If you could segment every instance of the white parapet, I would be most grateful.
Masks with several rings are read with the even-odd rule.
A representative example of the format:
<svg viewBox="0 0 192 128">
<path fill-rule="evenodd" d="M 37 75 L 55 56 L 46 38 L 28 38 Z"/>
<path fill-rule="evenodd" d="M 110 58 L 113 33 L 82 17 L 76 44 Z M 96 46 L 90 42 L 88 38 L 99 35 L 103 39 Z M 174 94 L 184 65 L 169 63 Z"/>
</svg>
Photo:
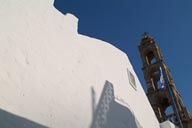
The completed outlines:
<svg viewBox="0 0 192 128">
<path fill-rule="evenodd" d="M 167 121 L 160 123 L 160 128 L 179 128 L 176 126 L 171 122 L 167 120 Z"/>
</svg>

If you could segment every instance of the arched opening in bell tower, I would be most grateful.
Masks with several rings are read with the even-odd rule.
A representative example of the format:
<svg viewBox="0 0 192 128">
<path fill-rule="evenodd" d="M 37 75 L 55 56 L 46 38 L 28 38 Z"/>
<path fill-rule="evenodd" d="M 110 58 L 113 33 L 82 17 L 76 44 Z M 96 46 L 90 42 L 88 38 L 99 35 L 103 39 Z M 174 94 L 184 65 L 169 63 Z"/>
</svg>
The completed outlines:
<svg viewBox="0 0 192 128">
<path fill-rule="evenodd" d="M 153 51 L 151 51 L 147 53 L 146 58 L 148 64 L 153 64 L 157 62 L 155 61 L 157 61 Z"/>
</svg>

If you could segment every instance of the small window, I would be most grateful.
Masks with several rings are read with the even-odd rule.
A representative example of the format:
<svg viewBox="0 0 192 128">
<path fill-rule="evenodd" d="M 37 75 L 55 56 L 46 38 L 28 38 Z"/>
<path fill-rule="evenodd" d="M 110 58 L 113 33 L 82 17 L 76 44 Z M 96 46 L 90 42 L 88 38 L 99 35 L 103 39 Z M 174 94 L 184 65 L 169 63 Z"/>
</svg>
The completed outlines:
<svg viewBox="0 0 192 128">
<path fill-rule="evenodd" d="M 134 75 L 127 69 L 128 76 L 129 80 L 129 82 L 135 90 L 136 88 L 136 84 Z"/>
</svg>

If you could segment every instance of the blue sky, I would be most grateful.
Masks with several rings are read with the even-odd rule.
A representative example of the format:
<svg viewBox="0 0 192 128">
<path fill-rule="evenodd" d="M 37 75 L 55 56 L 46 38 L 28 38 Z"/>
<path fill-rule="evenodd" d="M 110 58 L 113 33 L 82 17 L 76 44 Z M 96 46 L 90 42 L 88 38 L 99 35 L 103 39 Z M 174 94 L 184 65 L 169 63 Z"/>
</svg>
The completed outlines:
<svg viewBox="0 0 192 128">
<path fill-rule="evenodd" d="M 153 36 L 160 47 L 163 53 L 164 58 L 166 63 L 170 69 L 177 89 L 180 93 L 182 97 L 184 104 L 192 114 L 192 104 L 191 100 L 192 96 L 192 74 L 192 67 L 191 69 L 192 61 L 192 0 L 179 1 L 181 0 L 55 0 L 55 7 L 59 10 L 65 14 L 68 13 L 74 14 L 79 19 L 78 32 L 81 34 L 85 35 L 109 42 L 123 51 L 128 55 L 131 62 L 144 88 L 146 87 L 141 68 L 142 64 L 137 46 L 139 45 L 141 39 L 144 32 L 149 32 L 149 35 Z"/>
</svg>

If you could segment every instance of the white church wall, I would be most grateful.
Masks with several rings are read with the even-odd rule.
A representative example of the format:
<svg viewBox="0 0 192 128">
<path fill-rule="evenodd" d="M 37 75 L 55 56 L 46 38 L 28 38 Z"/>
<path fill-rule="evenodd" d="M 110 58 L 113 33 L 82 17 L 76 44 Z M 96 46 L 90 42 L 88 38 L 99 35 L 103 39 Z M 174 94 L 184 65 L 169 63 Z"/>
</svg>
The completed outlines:
<svg viewBox="0 0 192 128">
<path fill-rule="evenodd" d="M 81 35 L 77 33 L 77 18 L 70 14 L 63 15 L 53 7 L 53 0 L 20 0 L 19 2 L 15 0 L 0 0 L 0 29 L 0 43 L 1 45 L 0 52 L 0 126 L 6 128 L 11 127 L 30 128 L 37 127 L 42 128 L 46 127 L 61 128 L 96 128 L 100 127 L 113 128 L 123 128 L 128 126 L 132 128 L 136 127 L 149 128 L 159 128 L 159 124 L 136 75 L 126 54 L 108 43 L 95 39 Z M 135 78 L 135 83 L 130 81 L 131 76 Z"/>
</svg>

